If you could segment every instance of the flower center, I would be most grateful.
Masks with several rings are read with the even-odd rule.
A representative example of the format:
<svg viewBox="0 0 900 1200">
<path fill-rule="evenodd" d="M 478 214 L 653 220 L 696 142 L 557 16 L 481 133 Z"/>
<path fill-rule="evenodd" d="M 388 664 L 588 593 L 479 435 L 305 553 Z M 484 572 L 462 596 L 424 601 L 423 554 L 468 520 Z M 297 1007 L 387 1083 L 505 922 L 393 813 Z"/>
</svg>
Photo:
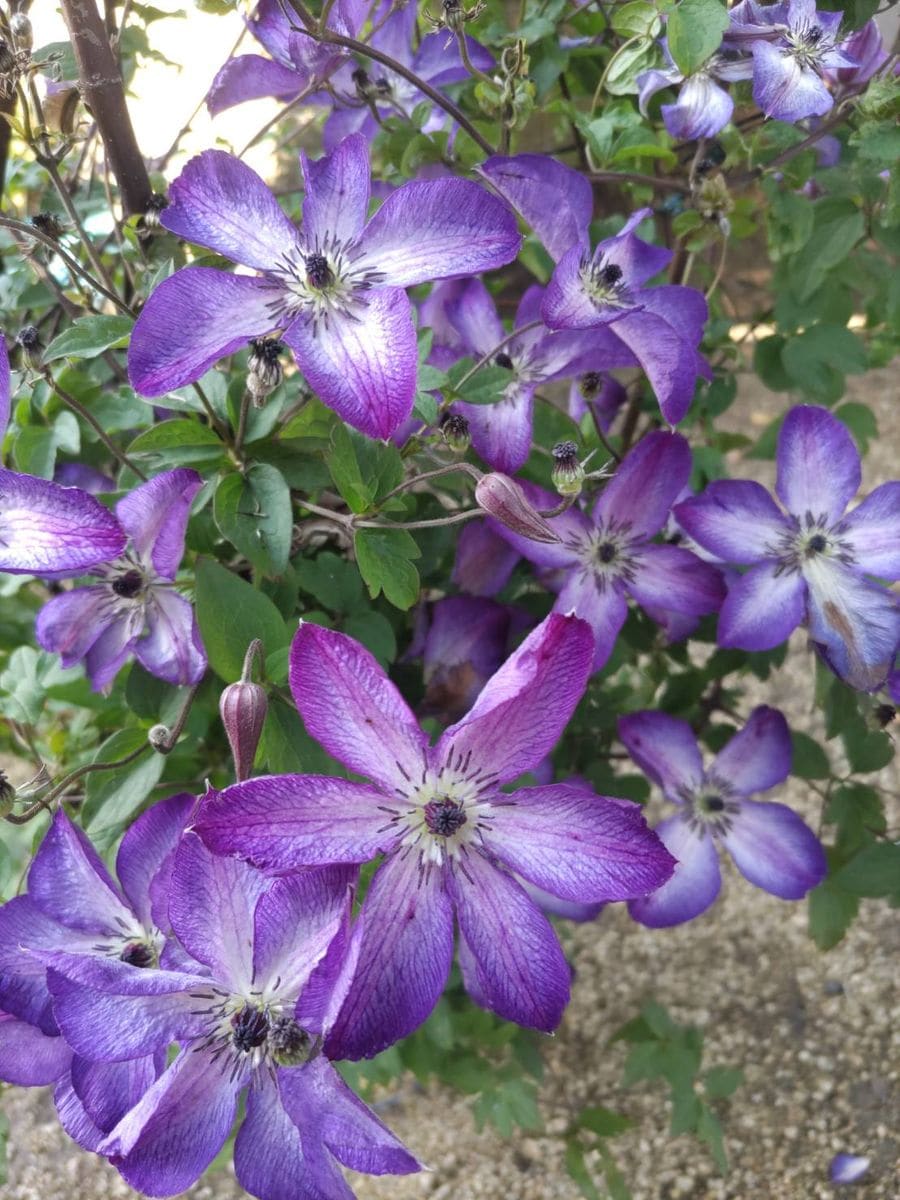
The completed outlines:
<svg viewBox="0 0 900 1200">
<path fill-rule="evenodd" d="M 309 286 L 317 291 L 324 291 L 332 287 L 335 282 L 335 275 L 326 257 L 322 253 L 315 252 L 305 256 L 306 280 Z"/>
<path fill-rule="evenodd" d="M 618 264 L 604 260 L 602 255 L 594 260 L 583 260 L 581 267 L 581 279 L 587 295 L 596 307 L 610 306 L 620 308 L 628 307 L 628 299 L 623 270 Z"/>
<path fill-rule="evenodd" d="M 270 1024 L 268 1014 L 266 1010 L 247 1005 L 235 1013 L 231 1019 L 231 1041 L 235 1049 L 242 1053 L 249 1053 L 266 1042 L 269 1032 Z"/>
<path fill-rule="evenodd" d="M 429 802 L 424 807 L 424 820 L 428 831 L 434 835 L 447 838 L 455 834 L 468 820 L 462 803 L 455 802 L 448 797 L 444 797 Z"/>
<path fill-rule="evenodd" d="M 710 775 L 693 791 L 684 791 L 682 795 L 685 805 L 684 816 L 692 830 L 698 834 L 705 831 L 712 834 L 723 835 L 729 831 L 739 810 L 739 803 L 733 795 L 731 787 L 727 782 Z"/>
<path fill-rule="evenodd" d="M 146 942 L 137 941 L 126 944 L 119 957 L 121 961 L 138 968 L 145 969 L 156 965 L 156 955 L 153 948 Z"/>
<path fill-rule="evenodd" d="M 500 351 L 495 357 L 494 362 L 496 366 L 510 370 L 514 370 L 514 364 L 512 358 L 506 352 Z"/>
<path fill-rule="evenodd" d="M 802 570 L 806 566 L 811 568 L 817 560 L 836 560 L 846 565 L 853 565 L 854 557 L 851 547 L 843 540 L 841 524 L 829 528 L 827 515 L 807 512 L 802 519 L 796 521 L 794 530 L 784 534 L 772 549 L 772 555 L 779 560 L 778 573 Z"/>
<path fill-rule="evenodd" d="M 821 66 L 821 60 L 828 47 L 825 31 L 820 26 L 813 24 L 800 24 L 786 34 L 786 39 L 790 47 L 789 53 L 793 56 L 801 68 L 816 68 Z"/>
<path fill-rule="evenodd" d="M 134 599 L 142 592 L 144 585 L 144 578 L 142 572 L 135 568 L 131 568 L 112 581 L 111 586 L 114 593 L 124 599 Z"/>
</svg>

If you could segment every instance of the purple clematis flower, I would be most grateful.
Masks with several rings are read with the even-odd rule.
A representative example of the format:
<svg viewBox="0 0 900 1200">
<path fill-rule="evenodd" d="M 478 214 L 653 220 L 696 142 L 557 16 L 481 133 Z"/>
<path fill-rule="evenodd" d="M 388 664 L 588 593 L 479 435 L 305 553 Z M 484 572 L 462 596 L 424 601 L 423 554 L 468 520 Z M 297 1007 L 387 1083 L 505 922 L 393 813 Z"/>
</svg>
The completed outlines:
<svg viewBox="0 0 900 1200">
<path fill-rule="evenodd" d="M 472 596 L 491 597 L 501 591 L 508 581 L 520 557 L 518 551 L 497 534 L 487 520 L 468 521 L 457 539 L 455 558 L 451 578 L 455 585 Z"/>
<path fill-rule="evenodd" d="M 631 216 L 617 236 L 603 240 L 591 254 L 588 233 L 592 202 L 590 184 L 575 171 L 544 156 L 522 155 L 512 158 L 491 158 L 479 169 L 501 195 L 520 211 L 558 262 L 542 301 L 541 316 L 550 329 L 602 331 L 620 342 L 624 352 L 643 369 L 656 394 L 664 418 L 676 425 L 688 411 L 698 375 L 710 377 L 707 363 L 698 351 L 708 310 L 704 296 L 696 289 L 675 285 L 643 287 L 671 261 L 672 252 L 639 239 L 633 230 L 652 212 L 645 208 Z"/>
<path fill-rule="evenodd" d="M 184 552 L 184 538 L 192 501 L 203 482 L 194 470 L 178 469 L 164 473 L 139 486 L 116 504 L 116 516 L 131 545 L 120 558 L 92 571 L 103 581 L 53 597 L 38 613 L 35 636 L 42 648 L 59 653 L 66 668 L 83 659 L 95 691 L 108 685 L 132 653 L 149 673 L 176 685 L 197 684 L 206 669 L 206 659 L 191 603 L 174 590 L 173 583 Z"/>
<path fill-rule="evenodd" d="M 782 643 L 801 622 L 831 669 L 852 687 L 873 692 L 884 684 L 900 646 L 900 606 L 892 592 L 869 579 L 900 580 L 900 481 L 878 486 L 855 510 L 845 513 L 861 482 L 860 456 L 845 426 L 825 408 L 798 405 L 789 411 L 778 438 L 776 494 L 787 512 L 786 516 L 761 484 L 751 481 L 715 481 L 700 496 L 677 505 L 676 519 L 696 542 L 728 564 L 749 565 L 747 573 L 730 582 L 719 620 L 719 645 L 749 650 L 767 650 Z"/>
<path fill-rule="evenodd" d="M 173 1196 L 193 1184 L 226 1142 L 240 1095 L 247 1088 L 246 1112 L 233 1149 L 239 1184 L 262 1200 L 347 1200 L 352 1196 L 335 1162 L 373 1174 L 413 1172 L 420 1165 L 344 1084 L 320 1048 L 342 998 L 353 962 L 347 934 L 354 869 L 328 866 L 273 880 L 239 860 L 215 857 L 189 832 L 176 850 L 168 888 L 168 914 L 183 955 L 181 969 L 132 971 L 115 959 L 100 961 L 63 953 L 46 956 L 57 1018 L 72 1048 L 95 1062 L 123 1064 L 179 1045 L 177 1056 L 99 1146 L 132 1187 L 154 1196 Z"/>
<path fill-rule="evenodd" d="M 158 803 L 136 819 L 121 842 L 116 863 L 119 884 L 110 876 L 86 835 L 58 810 L 29 870 L 27 894 L 15 897 L 0 908 L 0 1006 L 7 1015 L 0 1027 L 0 1076 L 27 1086 L 56 1082 L 55 1100 L 66 1132 L 86 1148 L 95 1150 L 103 1137 L 160 1073 L 165 1062 L 154 1055 L 142 1057 L 128 1068 L 102 1066 L 73 1053 L 60 1034 L 46 980 L 45 956 L 62 950 L 82 963 L 117 964 L 132 978 L 159 961 L 164 952 L 167 923 L 160 885 L 196 799 L 182 794 Z"/>
<path fill-rule="evenodd" d="M 645 115 L 651 97 L 663 88 L 682 84 L 675 104 L 663 104 L 660 111 L 666 129 L 673 138 L 690 140 L 717 135 L 731 120 L 734 104 L 728 92 L 720 86 L 720 82 L 731 82 L 752 78 L 752 59 L 731 59 L 720 53 L 714 54 L 692 75 L 685 77 L 672 60 L 665 38 L 662 44 L 666 65 L 662 68 L 649 70 L 637 76 L 636 82 L 639 89 L 640 111 Z"/>
<path fill-rule="evenodd" d="M 472 181 L 454 178 L 408 183 L 394 191 L 367 224 L 370 180 L 366 140 L 358 134 L 346 138 L 333 153 L 315 162 L 301 156 L 306 189 L 301 230 L 288 219 L 263 181 L 239 160 L 221 151 L 208 151 L 190 161 L 173 185 L 161 220 L 168 230 L 260 271 L 259 276 L 236 275 L 205 267 L 186 267 L 162 282 L 149 298 L 136 323 L 129 348 L 129 372 L 136 390 L 155 397 L 197 378 L 218 359 L 275 330 L 292 349 L 310 386 L 347 422 L 373 437 L 388 437 L 411 413 L 417 372 L 416 339 L 406 287 L 434 279 L 468 275 L 500 266 L 515 258 L 521 241 L 511 211 Z"/>
<path fill-rule="evenodd" d="M 445 984 L 453 955 L 454 913 L 460 929 L 459 956 L 465 984 L 474 1001 L 508 1019 L 549 1032 L 558 1024 L 569 995 L 569 970 L 551 925 L 512 876 L 512 871 L 554 896 L 579 903 L 619 900 L 651 891 L 671 875 L 673 860 L 648 831 L 638 806 L 597 796 L 582 784 L 560 784 L 503 792 L 502 787 L 539 764 L 554 745 L 584 691 L 591 664 L 592 640 L 588 627 L 577 618 L 551 615 L 529 636 L 484 687 L 471 710 L 432 746 L 402 698 L 371 655 L 348 636 L 303 623 L 291 649 L 290 684 L 307 729 L 348 769 L 372 779 L 371 785 L 317 776 L 260 777 L 230 788 L 205 803 L 194 827 L 213 850 L 250 858 L 264 868 L 283 871 L 322 861 L 360 863 L 384 854 L 364 901 L 354 935 L 359 953 L 357 971 L 326 1047 L 335 1057 L 369 1057 L 415 1029 L 431 1012 Z"/>
<path fill-rule="evenodd" d="M 687 441 L 677 433 L 653 432 L 646 436 L 625 458 L 595 503 L 591 517 L 576 507 L 547 521 L 562 539 L 559 543 L 538 543 L 495 525 L 495 530 L 535 565 L 553 573 L 547 582 L 559 593 L 553 609 L 559 612 L 573 612 L 591 624 L 595 639 L 594 670 L 599 670 L 608 659 L 627 614 L 627 599 L 630 595 L 656 619 L 668 612 L 694 619 L 718 609 L 725 591 L 719 570 L 681 546 L 656 544 L 650 540 L 663 528 L 674 500 L 687 483 L 691 467 L 691 454 Z"/>
<path fill-rule="evenodd" d="M 657 711 L 638 712 L 619 719 L 619 736 L 634 761 L 671 801 L 680 805 L 680 812 L 657 825 L 657 833 L 678 862 L 672 878 L 652 895 L 630 901 L 628 910 L 634 919 L 653 928 L 685 923 L 708 909 L 717 897 L 721 884 L 716 846 L 721 841 L 742 874 L 755 886 L 784 899 L 799 899 L 821 882 L 828 870 L 824 850 L 810 828 L 787 806 L 748 799 L 750 795 L 773 788 L 789 776 L 791 764 L 791 737 L 785 718 L 777 710 L 763 706 L 754 709 L 744 727 L 733 737 L 705 770 L 696 738 L 686 722 Z"/>
<path fill-rule="evenodd" d="M 842 97 L 858 94 L 888 60 L 889 56 L 883 42 L 881 33 L 875 20 L 871 19 L 851 34 L 842 45 L 842 51 L 856 63 L 855 67 L 839 67 L 833 70 L 827 69 L 823 72 L 825 79 L 837 95 Z M 894 74 L 900 70 L 900 65 L 895 65 Z"/>
</svg>

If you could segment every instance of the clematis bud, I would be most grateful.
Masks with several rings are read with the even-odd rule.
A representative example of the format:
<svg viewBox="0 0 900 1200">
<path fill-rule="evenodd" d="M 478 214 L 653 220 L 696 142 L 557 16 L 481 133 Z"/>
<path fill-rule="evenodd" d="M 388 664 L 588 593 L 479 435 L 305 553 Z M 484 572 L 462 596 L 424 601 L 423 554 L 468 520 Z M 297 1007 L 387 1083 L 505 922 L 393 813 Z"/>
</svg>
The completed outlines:
<svg viewBox="0 0 900 1200">
<path fill-rule="evenodd" d="M 29 55 L 33 47 L 33 31 L 31 22 L 27 15 L 21 12 L 13 14 L 10 18 L 9 24 L 17 49 Z"/>
<path fill-rule="evenodd" d="M 16 796 L 16 790 L 9 780 L 4 772 L 0 769 L 0 818 L 4 818 L 9 815 L 12 810 L 14 801 Z"/>
<path fill-rule="evenodd" d="M 242 782 L 250 777 L 268 708 L 266 689 L 251 680 L 253 660 L 262 650 L 261 642 L 255 639 L 249 646 L 245 657 L 241 680 L 226 687 L 220 696 L 219 711 L 232 752 L 235 768 L 236 782 Z"/>
<path fill-rule="evenodd" d="M 270 337 L 251 340 L 251 353 L 248 363 L 247 389 L 251 396 L 255 407 L 261 407 L 263 402 L 283 380 L 283 371 L 278 358 L 283 343 Z"/>
<path fill-rule="evenodd" d="M 554 463 L 551 476 L 553 484 L 559 494 L 565 496 L 575 496 L 580 494 L 585 476 L 584 466 L 579 458 L 576 444 L 571 441 L 565 441 L 557 444 L 553 447 L 552 452 Z"/>
<path fill-rule="evenodd" d="M 484 475 L 475 486 L 475 499 L 479 506 L 511 531 L 531 540 L 546 543 L 556 543 L 561 540 L 554 530 L 529 502 L 522 488 L 508 476 L 495 472 Z"/>
<path fill-rule="evenodd" d="M 41 349 L 41 342 L 38 329 L 32 325 L 27 325 L 21 329 L 16 338 L 16 343 L 21 347 L 23 363 L 34 370 L 40 367 Z"/>
<path fill-rule="evenodd" d="M 440 431 L 444 441 L 451 450 L 458 453 L 464 453 L 469 447 L 471 443 L 469 424 L 466 418 L 458 414 L 446 413 L 440 420 Z"/>
</svg>

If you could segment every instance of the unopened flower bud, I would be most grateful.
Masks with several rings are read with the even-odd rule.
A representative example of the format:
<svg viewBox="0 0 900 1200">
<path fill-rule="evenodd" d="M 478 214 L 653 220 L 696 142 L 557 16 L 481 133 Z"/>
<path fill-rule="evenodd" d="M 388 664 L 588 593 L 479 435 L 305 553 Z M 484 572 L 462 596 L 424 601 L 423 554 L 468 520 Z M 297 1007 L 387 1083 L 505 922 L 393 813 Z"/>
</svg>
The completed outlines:
<svg viewBox="0 0 900 1200">
<path fill-rule="evenodd" d="M 464 24 L 466 15 L 463 6 L 459 0 L 442 0 L 442 8 L 443 22 L 449 30 L 456 32 L 462 29 Z"/>
<path fill-rule="evenodd" d="M 220 696 L 219 709 L 221 718 L 232 752 L 235 768 L 236 782 L 242 782 L 250 777 L 257 749 L 268 710 L 268 702 L 265 688 L 251 681 L 253 659 L 262 652 L 261 642 L 254 640 L 250 645 L 245 656 L 241 680 L 226 687 Z"/>
<path fill-rule="evenodd" d="M 559 494 L 565 496 L 580 495 L 585 477 L 584 467 L 578 455 L 578 449 L 575 443 L 571 441 L 565 441 L 557 444 L 553 447 L 552 453 L 554 464 L 551 476 L 553 484 Z"/>
<path fill-rule="evenodd" d="M 165 725 L 160 723 L 152 726 L 147 735 L 148 741 L 152 748 L 160 754 L 169 754 L 173 748 L 171 743 L 172 737 L 172 731 Z"/>
<path fill-rule="evenodd" d="M 464 453 L 469 447 L 471 443 L 469 424 L 468 420 L 460 414 L 452 413 L 445 413 L 441 419 L 440 424 L 440 431 L 444 441 L 451 450 L 458 453 Z"/>
<path fill-rule="evenodd" d="M 262 403 L 283 380 L 283 372 L 279 359 L 279 354 L 282 349 L 282 343 L 276 339 L 268 338 L 251 340 L 251 352 L 248 363 L 247 389 L 251 396 L 256 407 L 260 407 Z"/>
<path fill-rule="evenodd" d="M 31 22 L 26 14 L 20 12 L 11 15 L 9 23 L 17 49 L 29 55 L 33 47 L 33 31 Z"/>
<path fill-rule="evenodd" d="M 522 488 L 508 476 L 494 472 L 483 476 L 475 486 L 475 498 L 480 507 L 513 532 L 532 540 L 545 543 L 558 543 L 561 539 L 548 523 L 529 502 Z"/>
<path fill-rule="evenodd" d="M 41 352 L 42 347 L 38 329 L 33 325 L 29 325 L 22 328 L 16 338 L 16 344 L 21 348 L 23 364 L 35 370 L 40 366 Z"/>
<path fill-rule="evenodd" d="M 14 801 L 16 796 L 16 789 L 10 782 L 4 772 L 0 769 L 0 818 L 4 818 L 9 815 L 12 810 Z"/>
</svg>

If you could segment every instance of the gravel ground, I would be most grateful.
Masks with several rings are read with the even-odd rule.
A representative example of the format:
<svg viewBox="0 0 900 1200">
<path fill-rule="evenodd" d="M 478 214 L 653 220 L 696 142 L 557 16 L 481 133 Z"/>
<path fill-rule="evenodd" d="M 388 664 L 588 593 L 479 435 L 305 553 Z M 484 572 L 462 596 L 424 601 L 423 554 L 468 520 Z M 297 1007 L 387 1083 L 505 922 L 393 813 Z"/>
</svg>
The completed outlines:
<svg viewBox="0 0 900 1200">
<path fill-rule="evenodd" d="M 825 956 L 807 938 L 805 905 L 785 904 L 749 886 L 727 866 L 723 898 L 708 915 L 680 929 L 654 932 L 631 923 L 623 909 L 614 907 L 596 924 L 576 928 L 568 944 L 578 976 L 571 1005 L 559 1033 L 547 1045 L 547 1072 L 540 1099 L 547 1133 L 502 1140 L 490 1131 L 475 1134 L 466 1102 L 444 1089 L 420 1090 L 408 1081 L 380 1105 L 383 1116 L 431 1170 L 407 1179 L 351 1177 L 360 1200 L 577 1200 L 579 1193 L 564 1171 L 560 1132 L 581 1106 L 600 1103 L 630 1116 L 636 1125 L 609 1144 L 636 1200 L 825 1200 L 843 1191 L 866 1200 L 896 1200 L 900 1193 L 900 1049 L 896 1030 L 899 927 L 896 915 L 879 902 L 865 901 L 847 939 Z M 742 1066 L 747 1079 L 722 1112 L 732 1172 L 722 1180 L 704 1148 L 689 1136 L 671 1139 L 663 1086 L 643 1083 L 625 1092 L 620 1085 L 625 1050 L 607 1040 L 651 996 L 665 1003 L 676 1019 L 704 1027 L 706 1065 Z M 111 1200 L 136 1196 L 105 1163 L 68 1143 L 56 1121 L 49 1093 L 10 1091 L 2 1101 L 11 1125 L 9 1179 L 2 1200 Z M 884 370 L 853 381 L 847 399 L 866 398 L 875 408 L 882 434 L 866 462 L 866 490 L 896 472 L 900 431 L 897 372 Z M 748 697 L 748 704 L 766 701 L 783 708 L 797 728 L 818 732 L 811 709 L 811 676 L 802 637 L 795 637 L 791 655 L 773 680 Z M 758 430 L 787 404 L 748 383 L 729 423 Z M 835 1189 L 827 1181 L 828 1162 L 840 1150 L 872 1156 L 870 1175 L 855 1188 Z M 187 1193 L 194 1200 L 234 1200 L 243 1194 L 224 1169 Z M 816 825 L 819 800 L 800 783 L 794 783 L 780 795 Z M 771 464 L 735 464 L 736 473 L 771 482 Z M 878 781 L 900 796 L 897 765 Z M 888 822 L 900 825 L 900 802 Z"/>
</svg>

